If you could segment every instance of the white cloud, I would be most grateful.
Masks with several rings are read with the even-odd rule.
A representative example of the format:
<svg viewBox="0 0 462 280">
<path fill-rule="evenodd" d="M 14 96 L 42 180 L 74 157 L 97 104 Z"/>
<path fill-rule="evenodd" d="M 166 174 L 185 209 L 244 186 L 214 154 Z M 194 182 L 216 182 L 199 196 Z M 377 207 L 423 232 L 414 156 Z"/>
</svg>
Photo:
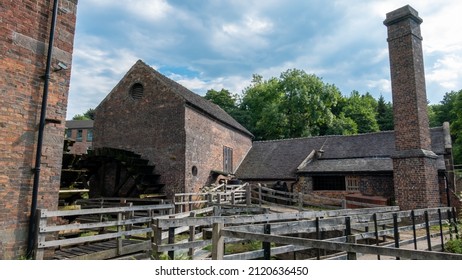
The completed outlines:
<svg viewBox="0 0 462 280">
<path fill-rule="evenodd" d="M 67 119 L 71 118 L 75 115 L 84 113 L 87 109 L 96 107 L 112 89 L 129 69 L 138 59 L 132 51 L 125 49 L 115 49 L 111 50 L 104 47 L 104 43 L 101 40 L 91 37 L 80 38 L 80 39 L 74 50 L 73 57 L 72 74 L 72 80 L 70 86 Z"/>
<path fill-rule="evenodd" d="M 426 76 L 427 81 L 432 82 L 438 83 L 440 86 L 448 91 L 455 90 L 462 88 L 462 55 L 456 54 L 448 54 L 437 60 L 436 63 L 429 68 L 429 72 Z"/>
</svg>

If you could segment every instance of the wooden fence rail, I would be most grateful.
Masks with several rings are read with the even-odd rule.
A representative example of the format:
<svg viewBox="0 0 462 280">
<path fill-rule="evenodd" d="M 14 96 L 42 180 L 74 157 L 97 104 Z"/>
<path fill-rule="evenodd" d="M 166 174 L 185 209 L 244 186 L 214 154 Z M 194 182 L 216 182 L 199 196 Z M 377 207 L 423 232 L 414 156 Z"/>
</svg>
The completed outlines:
<svg viewBox="0 0 462 280">
<path fill-rule="evenodd" d="M 430 236 L 440 236 L 441 247 L 445 248 L 443 236 L 447 231 L 443 231 L 443 223 L 452 225 L 455 220 L 455 209 L 445 207 L 443 208 L 422 209 L 410 211 L 376 211 L 375 213 L 351 215 L 331 218 L 322 218 L 316 216 L 316 220 L 273 223 L 262 225 L 254 225 L 226 226 L 224 222 L 214 221 L 213 231 L 212 258 L 217 259 L 243 259 L 259 257 L 269 258 L 273 254 L 287 253 L 293 251 L 310 249 L 338 251 L 345 251 L 350 259 L 356 259 L 357 253 L 377 255 L 380 260 L 380 255 L 409 259 L 441 259 L 462 260 L 462 255 L 439 252 L 432 252 L 432 247 Z M 234 255 L 224 255 L 224 250 L 226 239 L 237 239 L 259 241 L 265 244 L 280 244 L 272 248 L 263 246 L 262 250 Z M 393 235 L 394 243 L 394 249 L 387 246 L 377 246 L 364 244 L 356 244 L 357 240 L 374 239 L 379 245 L 379 237 Z M 417 250 L 417 243 L 419 239 L 427 240 L 428 246 L 427 251 L 406 249 L 400 248 L 400 244 L 414 243 Z M 326 231 L 344 231 L 343 236 L 326 240 L 320 240 L 320 232 Z M 316 233 L 316 239 L 304 238 L 282 235 L 305 234 L 310 233 Z M 406 240 L 400 239 L 400 233 L 413 231 L 413 238 Z M 415 234 L 418 229 L 425 229 L 426 235 L 419 237 Z M 432 226 L 439 226 L 436 233 L 431 233 Z M 385 225 L 382 229 L 377 228 L 380 224 Z M 368 231 L 373 227 L 374 231 Z"/>
<path fill-rule="evenodd" d="M 53 250 L 52 257 L 60 259 L 105 259 L 137 252 L 147 252 L 152 250 L 152 220 L 154 216 L 168 213 L 173 210 L 173 204 L 159 204 L 156 205 L 127 206 L 59 211 L 49 211 L 45 209 L 38 209 L 37 215 L 38 219 L 37 238 L 37 243 L 35 249 L 35 259 L 44 259 L 46 250 Z M 72 223 L 56 224 L 56 222 L 66 220 L 73 221 Z M 78 221 L 77 218 L 83 218 L 85 222 Z M 104 241 L 105 245 L 101 245 Z"/>
<path fill-rule="evenodd" d="M 314 227 L 314 219 L 320 219 L 337 218 L 342 220 L 344 216 L 355 216 L 355 220 L 363 219 L 366 224 L 373 213 L 377 213 L 400 210 L 397 206 L 388 206 L 390 207 L 333 210 L 319 211 L 309 211 L 286 213 L 270 213 L 254 215 L 214 216 L 199 217 L 195 216 L 181 217 L 176 217 L 172 216 L 167 219 L 164 217 L 156 217 L 153 219 L 154 243 L 154 254 L 160 254 L 164 252 L 169 252 L 169 256 L 173 259 L 175 250 L 176 252 L 188 249 L 199 250 L 203 247 L 212 244 L 212 240 L 209 239 L 203 234 L 211 231 L 213 224 L 218 223 L 228 226 L 237 226 L 243 228 L 251 228 L 258 232 L 263 232 L 263 224 L 272 223 L 278 223 L 274 229 L 276 233 L 285 230 L 295 230 L 295 232 L 310 232 Z M 202 229 L 202 232 L 189 231 L 190 238 L 194 242 L 176 242 L 174 236 L 185 232 L 192 227 Z M 226 238 L 227 243 L 239 241 L 234 238 Z M 390 221 L 381 220 L 378 225 L 385 225 Z M 334 228 L 341 230 L 343 226 Z M 250 210 L 243 207 L 243 211 Z M 214 210 L 214 214 L 221 211 Z M 364 224 L 362 228 L 369 226 Z M 331 221 L 333 224 L 336 220 Z M 332 225 L 329 229 L 333 229 Z M 202 240 L 197 239 L 202 238 Z"/>
</svg>

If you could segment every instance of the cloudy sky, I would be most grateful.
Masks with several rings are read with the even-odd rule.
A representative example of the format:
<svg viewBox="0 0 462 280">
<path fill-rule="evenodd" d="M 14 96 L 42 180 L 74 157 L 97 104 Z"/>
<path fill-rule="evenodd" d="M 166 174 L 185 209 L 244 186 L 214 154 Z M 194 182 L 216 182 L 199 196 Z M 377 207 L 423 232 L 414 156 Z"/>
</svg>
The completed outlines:
<svg viewBox="0 0 462 280">
<path fill-rule="evenodd" d="M 287 69 L 296 68 L 321 77 L 325 83 L 336 85 L 346 97 L 355 89 L 362 93 L 368 92 L 377 98 L 382 94 L 386 100 L 391 101 L 391 91 L 386 27 L 382 25 L 387 13 L 408 4 L 417 10 L 424 21 L 421 25 L 428 100 L 434 104 L 439 103 L 446 92 L 462 89 L 462 21 L 459 14 L 462 9 L 462 0 L 250 0 L 79 0 L 67 119 L 98 105 L 139 58 L 160 72 L 202 96 L 209 89 L 227 89 L 234 93 L 240 93 L 249 84 L 253 74 L 260 74 L 265 79 L 278 76 Z"/>
</svg>

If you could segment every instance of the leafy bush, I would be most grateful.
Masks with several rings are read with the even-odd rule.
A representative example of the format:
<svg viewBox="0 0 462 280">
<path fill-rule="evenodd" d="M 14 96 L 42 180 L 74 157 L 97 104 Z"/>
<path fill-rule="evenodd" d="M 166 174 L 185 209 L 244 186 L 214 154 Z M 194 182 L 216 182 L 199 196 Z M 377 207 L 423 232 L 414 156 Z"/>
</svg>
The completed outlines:
<svg viewBox="0 0 462 280">
<path fill-rule="evenodd" d="M 462 239 L 452 239 L 454 240 L 449 240 L 445 245 L 445 251 L 448 252 L 453 253 L 462 254 Z"/>
</svg>

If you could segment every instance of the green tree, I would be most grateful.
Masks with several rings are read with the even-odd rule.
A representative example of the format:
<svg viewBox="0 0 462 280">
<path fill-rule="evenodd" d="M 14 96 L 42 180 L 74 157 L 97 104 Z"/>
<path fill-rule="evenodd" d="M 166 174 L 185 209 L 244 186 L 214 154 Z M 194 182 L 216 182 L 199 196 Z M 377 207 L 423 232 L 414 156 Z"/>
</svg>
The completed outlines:
<svg viewBox="0 0 462 280">
<path fill-rule="evenodd" d="M 381 95 L 378 100 L 377 103 L 377 122 L 379 126 L 379 130 L 382 131 L 394 130 L 393 110 L 393 107 L 391 103 L 392 102 L 385 102 L 385 98 Z"/>
<path fill-rule="evenodd" d="M 331 125 L 325 128 L 323 134 L 324 135 L 354 135 L 358 133 L 358 127 L 356 123 L 350 118 L 345 116 L 343 112 L 338 115 L 339 116 L 334 116 L 334 118 Z"/>
<path fill-rule="evenodd" d="M 75 115 L 72 119 L 73 120 L 94 120 L 95 118 L 95 109 L 91 108 L 87 110 L 83 115 L 79 114 Z"/>
<path fill-rule="evenodd" d="M 242 125 L 251 131 L 254 135 L 256 140 L 262 140 L 284 138 L 284 123 L 286 122 L 285 117 L 280 109 L 283 96 L 279 89 L 278 81 L 276 78 L 272 78 L 266 81 L 263 80 L 262 76 L 254 74 L 251 85 L 244 89 L 243 94 L 242 101 L 239 106 L 241 115 Z"/>
<path fill-rule="evenodd" d="M 451 122 L 457 118 L 456 113 L 455 106 L 455 102 L 457 98 L 461 91 L 457 92 L 452 91 L 445 94 L 442 101 L 439 104 L 429 105 L 429 116 L 430 126 L 434 127 L 435 126 L 441 126 L 445 122 Z"/>
<path fill-rule="evenodd" d="M 363 133 L 374 132 L 379 131 L 379 127 L 376 116 L 377 116 L 377 109 L 378 105 L 376 100 L 368 93 L 362 95 L 357 91 L 353 91 L 347 100 L 347 103 L 343 109 L 345 116 L 350 118 L 357 124 L 358 128 L 358 133 Z"/>
<path fill-rule="evenodd" d="M 453 143 L 453 158 L 455 164 L 462 164 L 462 89 L 456 93 L 452 93 L 451 101 L 452 107 L 450 113 L 451 118 L 450 121 L 450 127 Z M 445 100 L 443 98 L 443 103 Z"/>
<path fill-rule="evenodd" d="M 337 102 L 341 95 L 338 89 L 333 85 L 325 84 L 322 79 L 312 74 L 308 74 L 302 70 L 290 69 L 281 74 L 279 81 L 280 89 L 283 95 L 282 109 L 285 113 L 287 121 L 285 131 L 285 137 L 290 138 L 314 135 L 319 135 L 322 126 L 327 126 L 331 125 L 334 118 L 331 109 Z"/>
<path fill-rule="evenodd" d="M 338 89 L 332 85 L 326 84 L 318 77 L 314 75 L 309 75 L 302 70 L 294 69 L 289 69 L 281 74 L 279 78 L 272 78 L 265 80 L 259 75 L 254 75 L 251 85 L 243 91 L 242 103 L 240 105 L 241 111 L 246 117 L 246 122 L 247 126 L 243 123 L 255 136 L 257 140 L 263 140 L 289 138 L 301 137 L 311 135 L 319 135 L 322 128 L 331 125 L 334 117 L 330 109 L 334 106 L 341 95 Z"/>
<path fill-rule="evenodd" d="M 208 90 L 204 97 L 206 99 L 211 101 L 219 106 L 224 110 L 229 113 L 235 111 L 237 107 L 236 103 L 237 99 L 236 95 L 234 95 L 229 91 L 225 89 L 221 89 L 220 91 L 217 91 L 213 89 L 209 89 L 211 90 Z"/>
</svg>

